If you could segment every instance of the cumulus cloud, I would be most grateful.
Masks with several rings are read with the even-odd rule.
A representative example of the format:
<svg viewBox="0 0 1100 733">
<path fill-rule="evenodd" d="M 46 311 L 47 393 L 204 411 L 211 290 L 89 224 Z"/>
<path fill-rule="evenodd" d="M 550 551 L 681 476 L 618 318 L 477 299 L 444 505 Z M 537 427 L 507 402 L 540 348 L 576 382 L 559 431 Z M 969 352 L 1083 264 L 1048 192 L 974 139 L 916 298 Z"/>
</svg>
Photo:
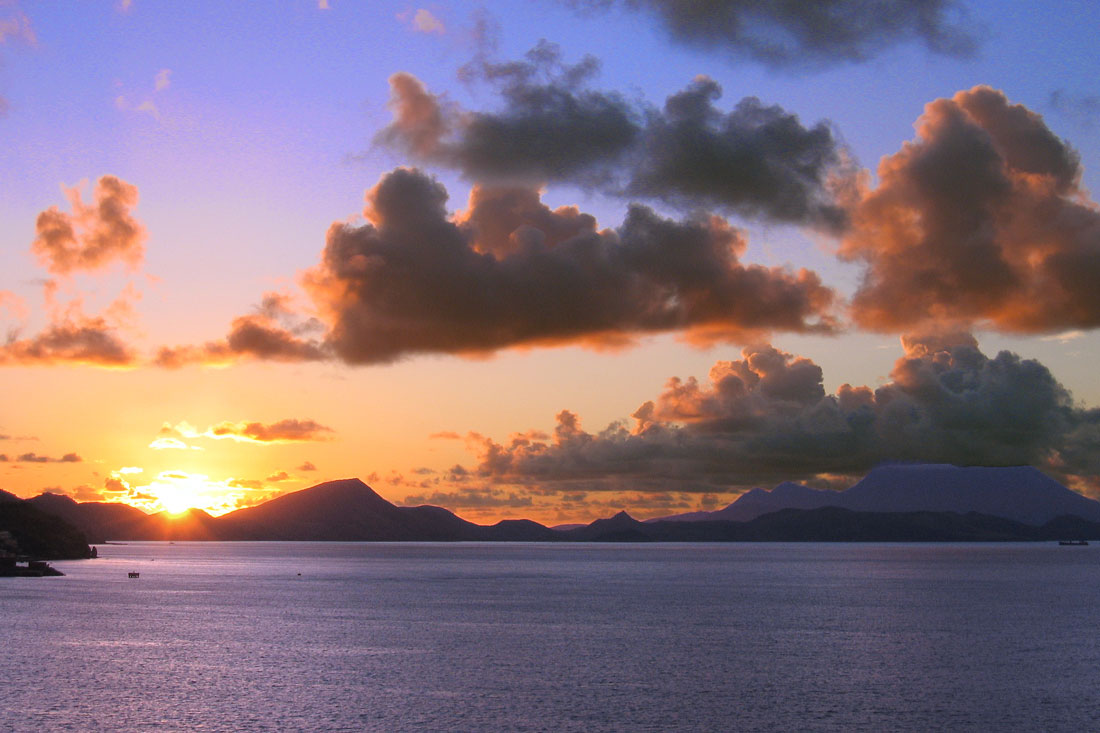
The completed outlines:
<svg viewBox="0 0 1100 733">
<path fill-rule="evenodd" d="M 587 9 L 617 7 L 645 12 L 655 17 L 671 38 L 677 42 L 738 57 L 746 57 L 776 67 L 819 68 L 826 65 L 867 60 L 900 43 L 918 41 L 934 52 L 957 56 L 972 53 L 977 43 L 969 33 L 959 3 L 952 0 L 833 0 L 827 2 L 759 2 L 755 0 L 712 0 L 705 2 L 690 0 L 566 0 L 570 5 Z"/>
<path fill-rule="evenodd" d="M 303 275 L 303 283 L 329 328 L 325 345 L 347 363 L 384 362 L 418 352 L 476 353 L 514 346 L 566 343 L 622 345 L 640 334 L 679 331 L 696 340 L 735 339 L 767 330 L 829 331 L 833 293 L 811 272 L 743 265 L 737 258 L 746 246 L 741 234 L 715 216 L 669 221 L 642 206 L 632 206 L 620 229 L 596 231 L 594 220 L 569 207 L 551 211 L 530 190 L 474 191 L 470 209 L 456 221 L 447 218 L 445 189 L 418 170 L 396 169 L 368 193 L 367 224 L 359 228 L 337 223 L 330 229 L 321 264 Z M 494 221 L 512 218 L 504 230 L 485 224 L 484 207 L 495 208 Z"/>
<path fill-rule="evenodd" d="M 614 423 L 598 433 L 585 432 L 577 415 L 567 410 L 559 413 L 553 437 L 543 440 L 520 434 L 503 443 L 472 433 L 468 439 L 479 461 L 472 474 L 490 482 L 560 489 L 710 492 L 826 475 L 859 476 L 880 462 L 901 460 L 969 465 L 1036 465 L 1075 486 L 1096 489 L 1100 475 L 1100 410 L 1081 409 L 1045 366 L 1005 351 L 989 359 L 967 332 L 908 336 L 902 341 L 907 353 L 896 362 L 889 382 L 877 388 L 844 384 L 834 395 L 824 391 L 820 366 L 767 345 L 744 349 L 741 359 L 715 363 L 707 383 L 673 378 L 657 398 L 644 403 L 633 413 L 634 424 Z"/>
<path fill-rule="evenodd" d="M 415 169 L 399 168 L 387 174 L 367 193 L 366 225 L 336 223 L 330 228 L 320 264 L 300 275 L 317 317 L 295 326 L 297 316 L 280 320 L 279 309 L 267 304 L 257 313 L 237 318 L 227 339 L 202 345 L 161 348 L 156 363 L 172 367 L 191 362 L 226 363 L 245 357 L 289 361 L 336 359 L 348 364 L 384 363 L 418 353 L 483 354 L 506 348 L 569 344 L 606 348 L 627 346 L 640 336 L 674 331 L 693 344 L 752 340 L 772 331 L 829 333 L 835 331 L 835 295 L 812 271 L 742 264 L 740 257 L 748 245 L 740 232 L 718 217 L 699 214 L 677 221 L 662 218 L 644 206 L 632 206 L 619 229 L 597 229 L 595 218 L 569 206 L 551 209 L 542 203 L 537 190 L 519 186 L 473 188 L 468 209 L 452 217 L 446 211 L 447 192 L 436 180 Z"/>
<path fill-rule="evenodd" d="M 481 59 L 466 67 L 466 77 L 484 79 L 499 88 L 504 109 L 494 112 L 466 111 L 429 92 L 413 75 L 399 72 L 390 78 L 394 122 L 380 133 L 376 141 L 400 149 L 422 161 L 454 167 L 476 182 L 536 184 L 555 181 L 591 186 L 611 195 L 648 198 L 692 209 L 703 206 L 775 221 L 799 223 L 834 230 L 844 225 L 844 210 L 836 198 L 851 175 L 842 150 L 827 123 L 804 127 L 796 115 L 752 97 L 743 98 L 729 113 L 714 105 L 721 96 L 721 88 L 714 80 L 700 76 L 682 91 L 669 97 L 662 110 L 587 86 L 600 64 L 590 56 L 573 65 L 563 64 L 557 47 L 542 41 L 522 62 L 494 63 Z"/>
<path fill-rule="evenodd" d="M 17 331 L 9 335 L 8 339 L 0 348 L 0 365 L 37 365 L 80 364 L 104 367 L 132 367 L 138 362 L 138 355 L 122 338 L 118 331 L 102 317 L 91 317 L 73 313 L 62 320 L 54 322 L 32 337 L 20 338 Z"/>
<path fill-rule="evenodd" d="M 130 211 L 138 202 L 137 187 L 108 174 L 96 182 L 92 204 L 84 204 L 79 188 L 65 189 L 73 212 L 68 214 L 53 206 L 39 215 L 36 224 L 36 237 L 31 249 L 50 273 L 65 275 L 78 271 L 98 270 L 119 260 L 134 270 L 141 265 L 144 255 L 145 229 Z"/>
<path fill-rule="evenodd" d="M 852 303 L 856 323 L 867 328 L 890 331 L 924 327 L 924 322 L 945 322 L 1033 333 L 1096 328 L 1100 323 L 1100 291 L 1094 286 L 1100 277 L 1100 210 L 1081 185 L 1082 172 L 1077 153 L 1048 129 L 1039 115 L 1020 105 L 1011 105 L 1002 92 L 982 85 L 930 103 L 917 123 L 917 138 L 879 164 L 879 187 L 866 193 L 852 215 L 852 227 L 841 243 L 840 256 L 865 265 L 865 275 Z"/>
<path fill-rule="evenodd" d="M 317 470 L 317 467 L 313 463 L 309 461 L 304 461 L 301 465 L 297 466 L 296 470 L 304 472 L 313 472 Z"/>
</svg>

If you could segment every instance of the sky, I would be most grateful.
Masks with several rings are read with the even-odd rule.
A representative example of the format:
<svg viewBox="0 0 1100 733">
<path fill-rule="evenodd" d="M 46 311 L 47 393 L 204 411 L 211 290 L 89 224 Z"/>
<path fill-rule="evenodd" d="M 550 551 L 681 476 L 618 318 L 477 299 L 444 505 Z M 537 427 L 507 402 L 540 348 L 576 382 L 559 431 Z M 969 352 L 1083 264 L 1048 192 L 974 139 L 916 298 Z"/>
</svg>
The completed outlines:
<svg viewBox="0 0 1100 733">
<path fill-rule="evenodd" d="M 24 497 L 51 490 L 84 501 L 122 501 L 151 512 L 199 507 L 217 515 L 330 479 L 359 477 L 395 504 L 438 504 L 478 523 L 523 516 L 551 524 L 589 520 L 625 509 L 640 518 L 725 506 L 745 490 L 789 480 L 842 489 L 884 461 L 1035 466 L 1082 493 L 1100 498 L 1100 288 L 1100 64 L 1093 50 L 1100 6 L 1082 1 L 842 0 L 818 4 L 737 0 L 519 0 L 473 4 L 286 0 L 275 3 L 0 0 L 0 412 L 0 487 Z"/>
</svg>

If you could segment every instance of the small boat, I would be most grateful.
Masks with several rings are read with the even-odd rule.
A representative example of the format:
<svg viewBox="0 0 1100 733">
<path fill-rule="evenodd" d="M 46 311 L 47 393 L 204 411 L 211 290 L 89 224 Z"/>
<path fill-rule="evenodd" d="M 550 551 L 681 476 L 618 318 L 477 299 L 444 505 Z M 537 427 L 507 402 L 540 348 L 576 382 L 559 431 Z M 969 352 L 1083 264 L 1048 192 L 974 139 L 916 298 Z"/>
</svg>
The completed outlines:
<svg viewBox="0 0 1100 733">
<path fill-rule="evenodd" d="M 140 573 L 138 572 L 130 571 L 132 572 L 128 572 L 128 578 L 135 579 L 140 577 Z"/>
<path fill-rule="evenodd" d="M 1088 541 L 1084 540 L 1061 540 L 1057 543 L 1062 546 L 1088 546 Z"/>
</svg>

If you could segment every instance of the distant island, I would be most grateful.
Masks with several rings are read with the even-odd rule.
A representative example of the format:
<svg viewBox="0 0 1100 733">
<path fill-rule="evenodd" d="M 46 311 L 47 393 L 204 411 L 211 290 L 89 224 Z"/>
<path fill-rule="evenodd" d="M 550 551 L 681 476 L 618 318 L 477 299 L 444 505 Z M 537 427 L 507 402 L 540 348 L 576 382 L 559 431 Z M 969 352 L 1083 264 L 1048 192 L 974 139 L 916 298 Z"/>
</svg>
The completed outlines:
<svg viewBox="0 0 1100 733">
<path fill-rule="evenodd" d="M 26 500 L 7 497 L 68 523 L 94 544 L 110 540 L 419 541 L 662 542 L 827 541 L 831 542 L 1100 540 L 1100 502 L 1079 495 L 1032 467 L 960 467 L 941 465 L 891 465 L 877 468 L 844 492 L 821 490 L 786 482 L 770 490 L 754 488 L 723 509 L 638 521 L 625 512 L 581 526 L 555 530 L 530 520 L 505 520 L 489 526 L 471 523 L 442 508 L 433 506 L 404 507 L 394 505 L 357 478 L 330 481 L 215 518 L 197 509 L 173 518 L 164 513 L 149 515 L 127 505 L 110 503 L 79 503 L 67 497 L 48 493 Z"/>
</svg>

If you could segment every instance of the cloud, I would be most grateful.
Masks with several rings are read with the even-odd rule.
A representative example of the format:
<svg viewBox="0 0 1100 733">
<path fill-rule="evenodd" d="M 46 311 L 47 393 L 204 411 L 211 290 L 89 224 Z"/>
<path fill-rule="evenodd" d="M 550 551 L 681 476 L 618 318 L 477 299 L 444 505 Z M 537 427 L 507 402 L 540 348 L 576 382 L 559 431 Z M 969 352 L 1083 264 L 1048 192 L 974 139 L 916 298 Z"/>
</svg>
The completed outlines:
<svg viewBox="0 0 1100 733">
<path fill-rule="evenodd" d="M 10 3 L 0 3 L 6 8 L 0 8 L 0 46 L 6 45 L 10 38 L 34 47 L 37 43 L 37 38 L 28 16 L 17 7 L 13 7 Z M 6 98 L 0 95 L 0 118 L 6 117 L 10 109 L 10 105 Z M 3 60 L 0 56 L 0 65 Z"/>
<path fill-rule="evenodd" d="M 66 275 L 75 272 L 101 269 L 117 261 L 124 262 L 132 271 L 140 266 L 144 258 L 145 229 L 130 211 L 138 203 L 138 188 L 114 176 L 107 175 L 99 178 L 95 186 L 92 205 L 83 204 L 79 187 L 64 189 L 72 207 L 72 214 L 66 214 L 54 206 L 39 214 L 36 224 L 36 237 L 32 245 L 32 250 L 46 269 L 53 274 Z"/>
<path fill-rule="evenodd" d="M 0 365 L 36 365 L 79 364 L 106 367 L 131 367 L 136 365 L 139 357 L 122 339 L 115 329 L 103 317 L 89 317 L 81 315 L 71 315 L 63 320 L 51 324 L 36 336 L 20 339 L 16 331 L 0 348 Z"/>
<path fill-rule="evenodd" d="M 644 335 L 673 332 L 700 346 L 720 341 L 749 341 L 776 330 L 806 333 L 831 333 L 837 328 L 833 313 L 835 295 L 812 271 L 742 264 L 739 260 L 747 245 L 741 233 L 719 217 L 699 214 L 677 221 L 661 218 L 645 206 L 632 206 L 618 230 L 597 230 L 595 218 L 569 206 L 549 209 L 534 189 L 522 187 L 474 187 L 467 211 L 448 217 L 446 190 L 436 180 L 415 169 L 399 168 L 387 174 L 367 194 L 366 225 L 337 223 L 330 227 L 321 263 L 299 276 L 318 316 L 304 321 L 280 304 L 264 303 L 259 312 L 237 318 L 227 339 L 202 345 L 160 348 L 155 363 L 173 368 L 190 362 L 227 363 L 246 358 L 287 361 L 338 360 L 348 364 L 386 363 L 419 353 L 486 354 L 503 348 L 577 344 L 597 348 L 622 348 Z"/>
<path fill-rule="evenodd" d="M 411 28 L 417 32 L 427 34 L 436 34 L 441 35 L 445 33 L 446 29 L 442 21 L 428 10 L 423 8 L 415 10 L 415 13 L 405 12 L 398 15 L 398 18 L 404 22 L 408 22 Z"/>
<path fill-rule="evenodd" d="M 1062 89 L 1057 89 L 1050 94 L 1048 100 L 1050 107 L 1058 114 L 1068 119 L 1082 129 L 1092 131 L 1100 122 L 1100 96 L 1075 94 Z"/>
<path fill-rule="evenodd" d="M 157 72 L 154 81 L 154 92 L 159 92 L 169 88 L 171 84 L 171 80 L 170 78 L 172 73 L 171 69 L 164 68 Z"/>
<path fill-rule="evenodd" d="M 0 17 L 0 44 L 6 44 L 9 39 L 17 40 L 32 46 L 37 44 L 37 38 L 28 16 L 17 7 L 12 8 L 9 4 L 9 9 L 4 11 L 4 17 Z"/>
<path fill-rule="evenodd" d="M 269 424 L 258 422 L 222 422 L 208 428 L 200 435 L 215 439 L 230 439 L 241 442 L 266 443 L 299 442 L 308 442 L 328 440 L 333 429 L 311 420 L 285 419 Z"/>
<path fill-rule="evenodd" d="M 953 0 L 833 0 L 829 2 L 759 2 L 755 0 L 714 0 L 703 3 L 686 0 L 567 0 L 571 5 L 586 9 L 620 7 L 653 15 L 674 42 L 757 61 L 770 66 L 812 69 L 839 63 L 865 61 L 882 53 L 892 46 L 917 40 L 933 52 L 956 56 L 970 55 L 977 44 L 966 28 L 972 27 L 961 14 L 961 5 Z"/>
<path fill-rule="evenodd" d="M 84 461 L 81 457 L 75 453 L 68 453 L 56 458 L 55 457 L 41 456 L 33 452 L 28 452 L 15 457 L 13 461 L 24 463 L 78 463 Z"/>
<path fill-rule="evenodd" d="M 490 489 L 473 489 L 453 492 L 435 492 L 431 494 L 408 496 L 403 503 L 407 506 L 416 506 L 425 505 L 438 506 L 454 511 L 465 509 L 510 508 L 521 508 L 534 506 L 531 495 L 521 495 L 514 492 L 507 493 Z"/>
<path fill-rule="evenodd" d="M 266 293 L 256 312 L 238 317 L 232 322 L 229 334 L 224 340 L 208 342 L 198 346 L 189 345 L 159 348 L 153 360 L 155 365 L 167 368 L 179 368 L 189 364 L 226 365 L 245 359 L 254 359 L 289 362 L 314 361 L 330 358 L 325 349 L 311 334 L 324 329 L 323 325 L 315 319 L 303 319 L 290 308 L 287 297 L 277 293 Z"/>
<path fill-rule="evenodd" d="M 981 86 L 929 103 L 917 124 L 917 138 L 879 164 L 879 187 L 866 193 L 852 214 L 852 227 L 841 243 L 840 256 L 865 265 L 864 278 L 852 302 L 855 321 L 864 328 L 895 332 L 936 322 L 1033 333 L 1096 328 L 1100 320 L 1100 210 L 1081 185 L 1082 171 L 1077 153 L 1048 129 L 1039 115 L 1022 106 L 1010 104 L 1002 92 Z"/>
<path fill-rule="evenodd" d="M 633 413 L 634 426 L 614 422 L 598 434 L 585 432 L 576 413 L 561 411 L 553 437 L 542 441 L 518 434 L 503 444 L 474 433 L 468 440 L 479 459 L 471 474 L 493 483 L 561 490 L 710 492 L 823 476 L 856 476 L 885 461 L 914 461 L 968 465 L 1034 465 L 1078 487 L 1100 487 L 1100 410 L 1080 408 L 1044 365 L 1005 351 L 990 359 L 968 333 L 906 336 L 902 341 L 907 353 L 896 362 L 889 382 L 876 389 L 843 385 L 834 395 L 824 391 L 820 366 L 767 345 L 747 348 L 739 360 L 716 362 L 706 383 L 673 378 L 657 398 L 646 402 Z"/>
<path fill-rule="evenodd" d="M 368 193 L 367 224 L 359 228 L 337 223 L 330 229 L 321 264 L 303 275 L 303 284 L 329 329 L 324 342 L 339 359 L 352 364 L 385 362 L 416 353 L 486 353 L 506 347 L 575 343 L 602 346 L 625 345 L 641 334 L 677 331 L 696 341 L 744 338 L 749 334 L 776 329 L 805 332 L 830 330 L 833 295 L 812 272 L 744 265 L 737 258 L 747 245 L 738 231 L 716 217 L 689 218 L 681 222 L 663 219 L 645 207 L 633 206 L 619 230 L 595 230 L 595 220 L 569 207 L 549 210 L 533 191 L 520 189 L 474 190 L 470 209 L 455 221 L 447 219 L 446 192 L 438 182 L 415 169 L 396 169 Z M 483 214 L 486 207 L 495 209 L 490 227 Z"/>
<path fill-rule="evenodd" d="M 661 110 L 614 94 L 590 89 L 586 84 L 600 67 L 590 55 L 574 65 L 563 64 L 556 46 L 542 42 L 520 62 L 492 63 L 482 59 L 466 67 L 465 77 L 487 80 L 499 89 L 505 107 L 499 112 L 467 112 L 428 92 L 414 76 L 400 72 L 390 78 L 394 122 L 377 135 L 376 142 L 400 149 L 421 161 L 454 167 L 476 182 L 536 185 L 552 181 L 579 184 L 612 195 L 650 199 L 692 209 L 704 206 L 752 217 L 839 230 L 845 223 L 843 206 L 837 200 L 852 175 L 843 150 L 826 122 L 805 128 L 796 115 L 752 97 L 743 98 L 730 113 L 714 107 L 722 88 L 710 78 L 699 77 L 683 90 L 669 97 Z"/>
<path fill-rule="evenodd" d="M 151 442 L 148 447 L 155 450 L 202 450 L 201 448 L 188 445 L 178 438 L 170 437 L 158 437 Z"/>
<path fill-rule="evenodd" d="M 301 465 L 297 466 L 296 470 L 304 472 L 313 472 L 317 470 L 317 467 L 313 463 L 309 461 L 304 461 Z"/>
</svg>

